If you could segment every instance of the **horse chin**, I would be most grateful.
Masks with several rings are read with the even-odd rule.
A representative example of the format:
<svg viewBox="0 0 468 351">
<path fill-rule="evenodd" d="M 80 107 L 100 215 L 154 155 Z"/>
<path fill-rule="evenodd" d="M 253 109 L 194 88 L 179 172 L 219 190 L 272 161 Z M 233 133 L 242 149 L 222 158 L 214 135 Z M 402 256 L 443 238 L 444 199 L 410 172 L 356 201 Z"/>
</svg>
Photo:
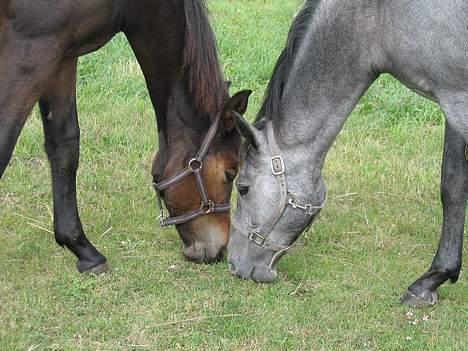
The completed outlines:
<svg viewBox="0 0 468 351">
<path fill-rule="evenodd" d="M 208 264 L 218 262 L 224 258 L 225 254 L 225 246 L 219 247 L 211 246 L 204 243 L 194 242 L 192 245 L 184 246 L 183 251 L 184 256 L 190 261 L 197 263 L 203 263 Z"/>
<path fill-rule="evenodd" d="M 179 234 L 184 243 L 183 254 L 187 260 L 197 263 L 215 263 L 222 260 L 225 256 L 228 236 L 229 220 L 229 216 L 217 215 L 206 215 L 178 227 Z"/>
</svg>

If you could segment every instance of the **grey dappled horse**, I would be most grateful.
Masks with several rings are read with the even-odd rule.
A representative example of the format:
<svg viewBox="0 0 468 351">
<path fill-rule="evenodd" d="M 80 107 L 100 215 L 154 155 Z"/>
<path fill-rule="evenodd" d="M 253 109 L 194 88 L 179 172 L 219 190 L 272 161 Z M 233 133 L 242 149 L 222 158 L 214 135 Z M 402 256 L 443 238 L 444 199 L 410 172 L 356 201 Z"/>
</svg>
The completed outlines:
<svg viewBox="0 0 468 351">
<path fill-rule="evenodd" d="M 443 207 L 443 230 L 438 250 L 429 271 L 412 284 L 401 300 L 405 303 L 415 305 L 435 304 L 437 300 L 437 288 L 447 280 L 456 281 L 460 275 L 466 203 L 468 195 L 468 166 L 465 150 L 468 140 L 468 2 L 464 0 L 441 1 L 431 0 L 348 0 L 309 0 L 296 18 L 290 32 L 286 48 L 279 59 L 255 126 L 250 125 L 238 115 L 238 126 L 247 140 L 238 181 L 239 200 L 228 247 L 228 257 L 231 273 L 260 282 L 269 282 L 277 277 L 276 262 L 286 252 L 323 206 L 326 195 L 326 188 L 321 172 L 327 153 L 347 118 L 362 95 L 381 73 L 389 73 L 416 92 L 438 103 L 445 113 L 446 123 L 441 192 Z"/>
</svg>

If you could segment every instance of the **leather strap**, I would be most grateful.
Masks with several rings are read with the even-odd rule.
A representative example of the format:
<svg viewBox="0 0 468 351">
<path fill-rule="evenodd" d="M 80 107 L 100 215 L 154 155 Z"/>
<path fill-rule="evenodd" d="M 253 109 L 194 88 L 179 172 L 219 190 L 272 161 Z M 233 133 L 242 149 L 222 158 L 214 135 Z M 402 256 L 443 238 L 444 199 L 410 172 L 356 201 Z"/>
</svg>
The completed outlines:
<svg viewBox="0 0 468 351">
<path fill-rule="evenodd" d="M 203 162 L 216 135 L 221 119 L 221 114 L 218 114 L 209 129 L 205 137 L 195 158 L 191 159 L 186 167 L 174 176 L 157 183 L 152 184 L 157 194 L 157 200 L 160 211 L 159 222 L 162 227 L 181 224 L 191 221 L 201 216 L 213 213 L 222 213 L 229 212 L 231 208 L 230 203 L 226 203 L 216 204 L 210 200 L 203 178 L 202 172 Z M 160 192 L 180 182 L 193 173 L 201 200 L 200 208 L 177 217 L 165 217 L 161 196 Z"/>
<path fill-rule="evenodd" d="M 205 158 L 218 129 L 220 122 L 221 114 L 218 115 L 211 126 L 206 135 L 198 152 L 196 157 L 190 160 L 188 165 L 183 170 L 172 177 L 162 181 L 155 184 L 156 189 L 161 191 L 166 189 L 179 182 L 195 171 L 197 169 L 202 169 L 202 163 Z M 201 166 L 195 167 L 195 163 L 197 163 Z"/>
<path fill-rule="evenodd" d="M 269 146 L 271 158 L 271 169 L 273 174 L 279 182 L 280 198 L 279 205 L 276 211 L 262 227 L 259 232 L 266 236 L 272 231 L 274 227 L 281 217 L 286 207 L 287 203 L 287 184 L 285 172 L 285 166 L 284 161 L 281 155 L 278 147 L 276 141 L 274 133 L 272 121 L 268 121 L 266 126 L 267 134 L 267 142 Z"/>
<path fill-rule="evenodd" d="M 266 123 L 266 129 L 267 141 L 271 157 L 270 161 L 271 171 L 278 181 L 280 190 L 280 196 L 279 205 L 274 213 L 260 229 L 246 229 L 237 221 L 235 217 L 232 220 L 233 227 L 240 233 L 250 241 L 263 248 L 274 252 L 268 267 L 272 268 L 277 259 L 285 253 L 295 247 L 295 244 L 287 246 L 270 241 L 268 237 L 283 214 L 288 205 L 295 209 L 301 209 L 308 216 L 312 216 L 318 210 L 322 209 L 326 201 L 326 197 L 321 205 L 317 206 L 309 204 L 299 204 L 293 195 L 288 199 L 288 193 L 286 177 L 286 168 L 275 138 L 272 121 L 271 120 Z"/>
<path fill-rule="evenodd" d="M 287 184 L 285 172 L 286 172 L 284 161 L 281 155 L 275 138 L 272 121 L 268 121 L 266 126 L 267 144 L 268 144 L 271 157 L 270 162 L 271 171 L 278 181 L 280 192 L 280 197 L 279 204 L 273 214 L 261 228 L 257 229 L 249 229 L 245 230 L 235 218 L 232 221 L 234 227 L 244 236 L 250 241 L 266 249 L 276 252 L 279 252 L 290 249 L 290 246 L 281 245 L 268 240 L 268 237 L 281 217 L 288 203 L 288 197 Z"/>
<path fill-rule="evenodd" d="M 288 247 L 288 246 L 281 245 L 268 240 L 267 237 L 259 233 L 259 231 L 253 230 L 245 230 L 239 222 L 234 218 L 231 221 L 234 228 L 250 241 L 251 241 L 260 246 L 264 248 L 275 252 L 282 251 Z"/>
<path fill-rule="evenodd" d="M 193 220 L 204 215 L 212 213 L 225 213 L 230 211 L 231 206 L 228 202 L 223 204 L 214 204 L 210 209 L 205 211 L 202 207 L 199 209 L 195 210 L 183 215 L 175 217 L 162 218 L 160 221 L 160 225 L 163 227 L 167 227 L 169 226 L 182 224 Z"/>
<path fill-rule="evenodd" d="M 192 170 L 187 166 L 184 170 L 178 173 L 174 176 L 158 183 L 155 183 L 154 186 L 156 190 L 161 191 L 165 190 L 175 184 L 186 178 L 186 177 L 192 173 Z"/>
</svg>

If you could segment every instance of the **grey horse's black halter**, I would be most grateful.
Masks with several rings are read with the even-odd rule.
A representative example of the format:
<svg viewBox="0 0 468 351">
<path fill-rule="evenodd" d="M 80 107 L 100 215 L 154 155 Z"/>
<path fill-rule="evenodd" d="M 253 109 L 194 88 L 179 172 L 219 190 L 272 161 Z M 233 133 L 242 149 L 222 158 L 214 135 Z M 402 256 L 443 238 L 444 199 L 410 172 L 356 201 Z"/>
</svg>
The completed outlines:
<svg viewBox="0 0 468 351">
<path fill-rule="evenodd" d="M 272 121 L 268 121 L 266 125 L 267 137 L 267 143 L 269 147 L 271 157 L 270 162 L 272 174 L 278 179 L 280 190 L 280 199 L 279 206 L 273 214 L 264 225 L 259 228 L 245 228 L 233 217 L 232 224 L 242 235 L 255 244 L 263 248 L 274 252 L 268 268 L 272 267 L 277 258 L 291 249 L 296 245 L 294 244 L 288 246 L 273 242 L 267 238 L 283 214 L 287 206 L 291 206 L 292 208 L 301 210 L 310 218 L 325 206 L 326 199 L 318 206 L 310 204 L 299 204 L 291 192 L 288 191 L 287 185 L 285 164 L 276 142 Z"/>
<path fill-rule="evenodd" d="M 229 212 L 231 207 L 229 203 L 216 204 L 214 201 L 210 200 L 204 182 L 202 172 L 203 162 L 206 156 L 219 127 L 222 114 L 218 114 L 209 129 L 196 156 L 190 160 L 185 168 L 174 176 L 158 183 L 154 182 L 153 186 L 156 192 L 158 204 L 160 211 L 159 222 L 162 227 L 166 227 L 186 223 L 204 215 L 215 213 L 222 213 Z M 166 216 L 163 206 L 161 196 L 161 192 L 178 183 L 193 174 L 194 175 L 201 200 L 200 207 L 195 210 L 179 216 L 174 217 Z"/>
</svg>

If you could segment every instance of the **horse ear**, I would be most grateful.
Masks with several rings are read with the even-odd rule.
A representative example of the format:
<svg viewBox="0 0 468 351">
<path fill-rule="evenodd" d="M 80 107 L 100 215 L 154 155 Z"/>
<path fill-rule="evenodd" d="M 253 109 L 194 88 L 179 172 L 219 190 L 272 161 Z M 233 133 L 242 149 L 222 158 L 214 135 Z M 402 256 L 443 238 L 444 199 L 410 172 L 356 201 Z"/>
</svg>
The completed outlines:
<svg viewBox="0 0 468 351">
<path fill-rule="evenodd" d="M 254 147 L 256 150 L 260 144 L 259 141 L 257 134 L 258 133 L 254 126 L 247 121 L 243 116 L 236 112 L 234 112 L 235 120 L 235 125 L 240 134 L 246 139 L 248 143 Z"/>
<path fill-rule="evenodd" d="M 224 123 L 224 127 L 227 132 L 232 131 L 236 126 L 236 118 L 234 112 L 240 115 L 242 115 L 246 112 L 248 104 L 249 97 L 253 91 L 250 90 L 244 90 L 237 93 L 230 98 L 225 105 L 224 110 L 224 117 L 223 115 Z"/>
</svg>

